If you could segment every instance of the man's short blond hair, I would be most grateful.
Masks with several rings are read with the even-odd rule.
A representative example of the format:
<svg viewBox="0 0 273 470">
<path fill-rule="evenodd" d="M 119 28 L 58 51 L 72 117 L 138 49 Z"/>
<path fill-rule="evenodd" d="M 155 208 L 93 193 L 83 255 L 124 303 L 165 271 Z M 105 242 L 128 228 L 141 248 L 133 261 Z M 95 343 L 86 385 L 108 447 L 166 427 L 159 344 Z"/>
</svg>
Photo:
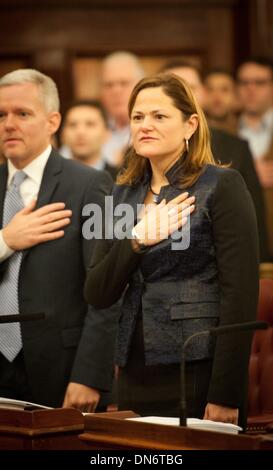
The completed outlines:
<svg viewBox="0 0 273 470">
<path fill-rule="evenodd" d="M 106 65 L 117 62 L 129 62 L 134 66 L 136 73 L 136 80 L 138 80 L 142 79 L 145 75 L 145 73 L 141 63 L 138 57 L 134 54 L 130 52 L 126 51 L 115 51 L 104 58 L 102 62 L 102 67 L 106 66 Z"/>
<path fill-rule="evenodd" d="M 18 69 L 6 74 L 0 78 L 0 87 L 25 84 L 26 83 L 31 83 L 36 84 L 40 92 L 41 99 L 47 112 L 59 112 L 60 106 L 60 102 L 58 90 L 56 84 L 53 79 L 37 70 L 28 68 L 26 69 Z"/>
</svg>

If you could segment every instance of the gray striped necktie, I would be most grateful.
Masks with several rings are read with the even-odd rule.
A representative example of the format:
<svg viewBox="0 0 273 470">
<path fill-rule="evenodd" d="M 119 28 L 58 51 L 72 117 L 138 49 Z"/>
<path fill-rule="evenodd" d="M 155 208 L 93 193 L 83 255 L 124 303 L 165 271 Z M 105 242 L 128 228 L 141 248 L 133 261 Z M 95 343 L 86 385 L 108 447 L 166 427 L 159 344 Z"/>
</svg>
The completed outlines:
<svg viewBox="0 0 273 470">
<path fill-rule="evenodd" d="M 21 260 L 22 260 L 22 251 L 16 251 L 7 259 L 7 266 L 3 278 L 0 283 L 0 310 L 2 314 L 19 314 L 18 289 L 18 283 Z M 16 323 L 4 324 L 0 324 L 0 351 L 11 363 L 15 358 L 22 347 L 20 324 L 17 321 Z M 24 207 L 24 204 L 20 192 L 20 186 L 26 177 L 27 175 L 22 171 L 17 171 L 14 176 L 11 185 L 7 191 L 4 203 L 3 218 L 3 228 L 7 225 L 16 213 Z"/>
</svg>

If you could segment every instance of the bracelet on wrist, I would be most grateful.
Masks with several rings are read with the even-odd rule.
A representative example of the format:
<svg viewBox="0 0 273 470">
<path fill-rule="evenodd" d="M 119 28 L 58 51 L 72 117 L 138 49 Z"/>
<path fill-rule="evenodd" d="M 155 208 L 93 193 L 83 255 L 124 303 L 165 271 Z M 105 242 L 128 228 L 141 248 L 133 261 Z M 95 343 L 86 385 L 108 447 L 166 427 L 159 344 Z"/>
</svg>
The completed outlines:
<svg viewBox="0 0 273 470">
<path fill-rule="evenodd" d="M 147 244 L 146 246 L 139 237 L 135 228 L 134 226 L 131 233 L 132 237 L 132 238 L 136 243 L 138 246 L 140 250 L 145 249 L 147 248 Z"/>
</svg>

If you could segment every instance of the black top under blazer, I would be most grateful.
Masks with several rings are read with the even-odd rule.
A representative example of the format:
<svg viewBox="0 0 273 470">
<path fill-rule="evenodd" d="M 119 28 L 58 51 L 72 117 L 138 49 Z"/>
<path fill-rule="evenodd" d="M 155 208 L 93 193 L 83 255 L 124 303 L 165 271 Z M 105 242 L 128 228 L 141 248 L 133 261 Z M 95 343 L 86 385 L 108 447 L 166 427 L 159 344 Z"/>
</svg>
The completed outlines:
<svg viewBox="0 0 273 470">
<path fill-rule="evenodd" d="M 86 204 L 95 203 L 103 207 L 105 195 L 111 190 L 112 184 L 110 176 L 74 161 L 65 159 L 53 150 L 45 167 L 37 202 L 37 208 L 53 202 L 65 202 L 66 208 L 72 210 L 71 222 L 64 230 L 66 234 L 62 238 L 37 245 L 24 251 L 20 270 L 18 291 L 20 313 L 35 313 L 44 312 L 46 316 L 45 320 L 21 323 L 24 359 L 33 401 L 54 407 L 61 406 L 68 382 L 75 382 L 106 391 L 111 389 L 112 381 L 113 347 L 114 330 L 110 324 L 106 332 L 102 326 L 104 311 L 101 316 L 94 315 L 94 309 L 88 306 L 83 297 L 83 289 L 87 266 L 90 260 L 93 245 L 91 240 L 84 239 L 82 235 L 82 226 L 86 218 L 81 213 Z M 3 207 L 8 174 L 7 165 L 0 165 L 0 228 L 2 224 Z M 6 266 L 5 261 L 0 264 L 0 282 Z"/>
<path fill-rule="evenodd" d="M 98 308 L 106 307 L 116 302 L 126 287 L 122 305 L 118 336 L 117 364 L 124 367 L 127 361 L 138 312 L 142 309 L 145 358 L 146 365 L 180 363 L 181 345 L 192 333 L 218 325 L 246 322 L 255 319 L 258 295 L 258 243 L 256 217 L 252 201 L 243 179 L 236 170 L 207 164 L 196 183 L 186 190 L 196 197 L 196 208 L 190 219 L 190 244 L 186 250 L 171 250 L 173 239 L 167 239 L 140 254 L 133 251 L 130 240 L 98 241 L 93 255 L 85 288 L 85 295 L 88 302 Z M 215 345 L 208 336 L 202 336 L 192 342 L 187 351 L 186 360 L 191 361 L 213 357 L 213 368 L 207 401 L 233 407 L 239 407 L 245 398 L 245 389 L 251 340 L 251 334 L 237 334 L 219 336 Z M 147 172 L 144 178 L 134 185 L 114 185 L 114 206 L 126 202 L 136 210 L 137 203 L 143 203 L 148 189 L 151 175 Z M 161 188 L 159 201 L 166 197 L 167 202 L 182 192 L 178 180 L 180 168 L 177 162 L 166 174 L 169 184 Z"/>
</svg>

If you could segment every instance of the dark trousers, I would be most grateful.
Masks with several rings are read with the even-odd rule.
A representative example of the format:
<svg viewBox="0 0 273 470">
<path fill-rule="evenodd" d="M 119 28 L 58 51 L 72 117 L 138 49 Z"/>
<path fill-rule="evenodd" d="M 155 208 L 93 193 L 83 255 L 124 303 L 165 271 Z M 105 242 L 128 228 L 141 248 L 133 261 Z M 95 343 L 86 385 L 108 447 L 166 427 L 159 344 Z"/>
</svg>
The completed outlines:
<svg viewBox="0 0 273 470">
<path fill-rule="evenodd" d="M 143 332 L 142 317 L 139 315 L 130 350 L 130 353 L 127 364 L 124 368 L 120 368 L 118 382 L 118 406 L 119 410 L 131 410 L 143 416 L 151 415 L 175 417 L 179 417 L 179 409 L 181 386 L 186 386 L 180 383 L 180 364 L 174 364 L 145 366 Z M 212 365 L 212 360 L 204 360 L 186 363 L 186 385 L 187 407 L 187 417 L 203 418 L 204 413 L 207 402 L 207 394 L 211 375 Z"/>
<path fill-rule="evenodd" d="M 5 357 L 5 356 L 0 353 L 0 396 L 8 398 L 16 399 L 26 401 L 33 401 L 31 393 L 28 382 L 24 359 L 23 353 L 22 349 L 13 362 L 9 362 Z"/>
</svg>

